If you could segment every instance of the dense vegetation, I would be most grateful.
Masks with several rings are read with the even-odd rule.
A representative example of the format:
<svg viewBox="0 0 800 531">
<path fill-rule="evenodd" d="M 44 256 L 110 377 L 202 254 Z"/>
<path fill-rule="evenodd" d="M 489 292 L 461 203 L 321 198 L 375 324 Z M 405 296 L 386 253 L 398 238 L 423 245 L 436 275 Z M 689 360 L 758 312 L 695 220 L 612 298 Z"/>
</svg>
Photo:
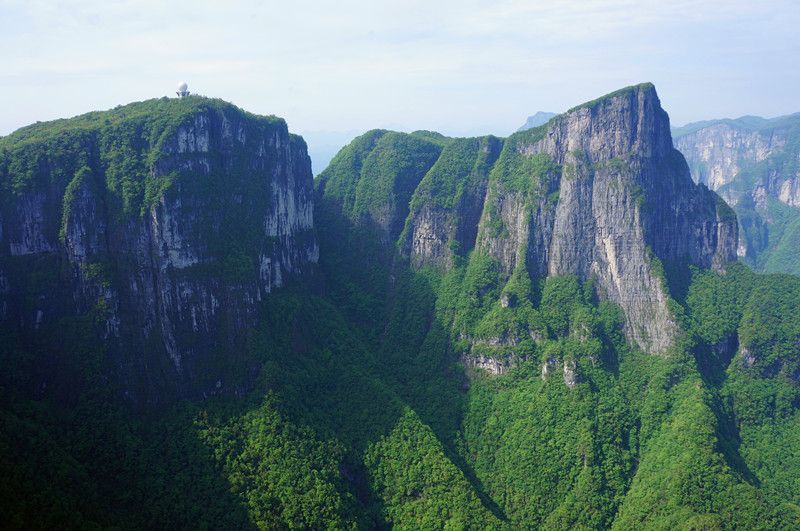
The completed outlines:
<svg viewBox="0 0 800 531">
<path fill-rule="evenodd" d="M 241 361 L 261 366 L 256 386 L 242 399 L 218 397 L 135 415 L 119 403 L 114 386 L 104 378 L 101 344 L 92 331 L 92 315 L 68 320 L 30 340 L 0 329 L 0 363 L 11 371 L 0 389 L 0 511 L 6 527 L 234 528 L 569 529 L 796 529 L 800 524 L 799 391 L 800 277 L 760 274 L 735 263 L 724 273 L 664 266 L 682 333 L 676 347 L 662 358 L 638 351 L 625 340 L 620 309 L 600 299 L 593 284 L 572 277 L 532 278 L 523 260 L 508 274 L 487 254 L 458 245 L 450 268 L 412 268 L 401 255 L 405 217 L 428 203 L 446 209 L 463 203 L 497 159 L 493 183 L 547 201 L 552 162 L 542 157 L 525 158 L 512 148 L 502 156 L 498 139 L 449 139 L 433 134 L 372 131 L 343 149 L 317 181 L 321 279 L 314 285 L 291 285 L 264 298 L 257 327 L 247 339 Z M 54 393 L 29 388 L 28 361 L 55 351 L 74 374 L 71 388 Z M 503 361 L 509 372 L 495 377 L 468 363 L 476 354 Z M 31 264 L 31 282 L 48 282 L 48 269 Z M 531 139 L 542 132 L 535 129 L 518 134 Z"/>
<path fill-rule="evenodd" d="M 151 171 L 154 162 L 163 155 L 164 143 L 174 136 L 176 129 L 198 113 L 234 109 L 243 115 L 253 116 L 221 100 L 192 96 L 180 99 L 161 98 L 118 107 L 110 111 L 90 113 L 73 118 L 27 126 L 0 140 L 0 175 L 5 197 L 13 197 L 29 187 L 45 190 L 52 187 L 63 191 L 75 176 L 98 167 L 102 167 L 113 204 L 123 215 L 140 214 L 169 187 L 175 176 L 158 174 Z M 270 126 L 286 128 L 285 121 L 275 117 L 257 117 L 262 123 Z"/>
<path fill-rule="evenodd" d="M 303 139 L 290 134 L 283 119 L 251 115 L 222 100 L 196 97 L 151 100 L 45 124 L 35 124 L 0 139 L 0 301 L 4 319 L 23 323 L 41 311 L 48 316 L 44 328 L 64 313 L 74 311 L 73 302 L 94 311 L 98 329 L 106 316 L 124 314 L 117 331 L 121 340 L 106 352 L 110 364 L 128 372 L 129 394 L 157 401 L 162 396 L 181 393 L 165 343 L 145 337 L 152 324 L 129 317 L 157 311 L 150 291 L 165 281 L 189 286 L 181 296 L 203 284 L 225 286 L 232 302 L 260 278 L 259 262 L 280 252 L 277 236 L 264 230 L 264 215 L 270 211 L 274 194 L 286 177 L 285 167 L 295 167 L 308 197 L 312 191 L 311 174 L 301 175 L 305 154 Z M 220 374 L 233 380 L 248 369 L 245 361 L 237 363 L 246 334 L 219 334 L 199 345 L 193 324 L 173 331 L 177 344 L 188 345 L 197 353 L 197 386 L 212 390 Z M 154 242 L 179 225 L 181 242 L 177 254 Z M 313 229 L 295 232 L 298 245 L 314 246 Z M 160 255 L 167 258 L 162 275 L 144 279 Z M 172 267 L 177 255 L 182 262 L 190 248 L 189 267 Z M 67 386 L 70 380 L 63 368 L 52 373 Z M 53 364 L 43 354 L 40 365 Z"/>
</svg>

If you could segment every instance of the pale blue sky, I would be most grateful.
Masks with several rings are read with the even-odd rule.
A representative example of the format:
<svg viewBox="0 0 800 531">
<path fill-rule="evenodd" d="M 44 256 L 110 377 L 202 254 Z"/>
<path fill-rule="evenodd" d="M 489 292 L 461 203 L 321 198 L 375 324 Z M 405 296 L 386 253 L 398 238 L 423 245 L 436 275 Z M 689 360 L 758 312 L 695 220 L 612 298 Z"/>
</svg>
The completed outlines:
<svg viewBox="0 0 800 531">
<path fill-rule="evenodd" d="M 449 134 L 510 133 L 536 110 L 560 111 L 623 86 L 644 81 L 654 82 L 674 125 L 707 118 L 753 114 L 772 116 L 800 111 L 800 0 L 653 1 L 613 0 L 557 1 L 331 1 L 223 2 L 187 1 L 166 3 L 143 0 L 111 1 L 0 1 L 0 134 L 6 134 L 23 125 L 173 93 L 178 82 L 185 79 L 193 91 L 226 99 L 252 112 L 283 116 L 294 132 L 357 131 L 375 127 L 438 130 Z"/>
</svg>

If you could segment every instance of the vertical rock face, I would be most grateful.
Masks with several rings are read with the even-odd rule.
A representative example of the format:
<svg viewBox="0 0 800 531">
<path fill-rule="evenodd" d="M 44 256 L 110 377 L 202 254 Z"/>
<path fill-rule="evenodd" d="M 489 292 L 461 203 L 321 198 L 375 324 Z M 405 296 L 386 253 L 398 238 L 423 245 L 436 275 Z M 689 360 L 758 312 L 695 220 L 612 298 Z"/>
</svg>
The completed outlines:
<svg viewBox="0 0 800 531">
<path fill-rule="evenodd" d="M 488 175 L 502 148 L 502 141 L 492 136 L 474 139 L 456 139 L 444 147 L 441 155 L 417 188 L 400 242 L 401 248 L 417 268 L 426 265 L 449 268 L 453 265 L 454 255 L 474 247 L 486 193 Z"/>
<path fill-rule="evenodd" d="M 508 274 L 522 263 L 533 276 L 575 275 L 581 279 L 596 278 L 601 291 L 625 310 L 629 336 L 647 351 L 661 352 L 669 348 L 678 329 L 667 306 L 668 298 L 656 259 L 663 263 L 689 263 L 704 267 L 718 267 L 735 258 L 736 223 L 728 208 L 711 192 L 692 183 L 684 159 L 672 147 L 668 119 L 651 84 L 624 90 L 565 113 L 542 128 L 510 138 L 506 145 L 508 163 L 497 168 L 488 198 L 477 246 L 499 260 Z"/>
<path fill-rule="evenodd" d="M 675 145 L 685 156 L 695 181 L 704 183 L 717 192 L 737 211 L 741 225 L 738 254 L 755 267 L 772 271 L 800 272 L 800 269 L 790 267 L 800 256 L 791 252 L 800 236 L 800 145 L 800 113 L 769 120 L 756 117 L 744 117 L 733 120 L 717 120 L 692 124 L 675 129 Z M 779 263 L 775 258 L 788 254 L 793 255 Z"/>
<path fill-rule="evenodd" d="M 540 127 L 519 132 L 506 139 L 449 139 L 429 134 L 412 134 L 414 142 L 441 146 L 437 160 L 415 166 L 423 170 L 409 203 L 403 231 L 396 242 L 413 267 L 453 267 L 456 255 L 468 260 L 470 251 L 490 257 L 506 280 L 520 272 L 532 278 L 573 275 L 582 280 L 595 279 L 601 296 L 619 304 L 625 312 L 628 336 L 647 352 L 665 352 L 671 345 L 678 329 L 668 306 L 669 298 L 663 272 L 665 267 L 691 264 L 706 268 L 719 268 L 736 257 L 737 224 L 735 215 L 714 192 L 692 182 L 684 157 L 672 147 L 669 121 L 651 84 L 626 88 L 554 118 Z M 324 197 L 340 201 L 346 213 L 348 201 L 357 204 L 365 184 L 367 163 L 353 163 L 356 152 L 364 162 L 378 155 L 367 134 L 340 153 L 318 182 Z M 382 175 L 394 175 L 395 184 L 401 172 L 388 163 Z M 389 160 L 412 156 L 408 153 L 382 154 Z M 428 152 L 416 146 L 415 157 Z"/>
<path fill-rule="evenodd" d="M 522 262 L 533 276 L 575 275 L 581 279 L 595 278 L 602 292 L 625 310 L 629 336 L 647 351 L 662 352 L 670 346 L 678 328 L 667 307 L 668 298 L 656 258 L 663 263 L 688 263 L 703 267 L 718 267 L 735 258 L 736 226 L 734 215 L 713 193 L 692 183 L 684 160 L 672 146 L 668 119 L 651 84 L 627 89 L 569 111 L 541 128 L 509 138 L 490 187 L 477 246 L 498 259 L 509 274 Z"/>
<path fill-rule="evenodd" d="M 787 139 L 783 131 L 771 131 L 765 134 L 740 128 L 733 124 L 725 123 L 715 123 L 691 133 L 676 136 L 675 145 L 685 156 L 695 180 L 705 184 L 715 191 L 732 182 L 744 164 L 762 162 L 769 156 L 785 147 Z"/>
<path fill-rule="evenodd" d="M 193 101 L 155 100 L 52 124 L 37 124 L 0 141 L 2 192 L 2 232 L 0 236 L 0 269 L 4 280 L 2 326 L 28 330 L 55 325 L 72 315 L 92 313 L 124 393 L 134 402 L 157 402 L 165 395 L 197 396 L 218 392 L 241 392 L 253 368 L 236 367 L 237 353 L 255 322 L 256 303 L 293 276 L 309 275 L 319 255 L 313 227 L 313 182 L 304 141 L 289 133 L 283 120 L 253 116 L 216 100 L 189 98 Z M 56 279 L 53 291 L 32 284 L 30 266 L 43 267 Z"/>
</svg>

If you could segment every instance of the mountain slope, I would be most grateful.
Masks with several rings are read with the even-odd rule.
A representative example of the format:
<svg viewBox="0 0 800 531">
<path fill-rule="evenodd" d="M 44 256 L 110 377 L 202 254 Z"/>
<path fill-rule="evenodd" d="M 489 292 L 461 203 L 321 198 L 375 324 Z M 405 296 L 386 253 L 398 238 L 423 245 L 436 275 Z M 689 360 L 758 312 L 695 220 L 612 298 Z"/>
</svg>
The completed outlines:
<svg viewBox="0 0 800 531">
<path fill-rule="evenodd" d="M 674 131 L 675 145 L 686 157 L 695 181 L 704 183 L 722 195 L 737 212 L 741 227 L 738 254 L 757 269 L 773 272 L 800 273 L 800 257 L 797 252 L 800 235 L 800 165 L 800 113 L 768 120 L 758 117 L 747 116 L 733 120 L 715 120 L 686 125 Z"/>
<path fill-rule="evenodd" d="M 165 210 L 160 200 L 107 219 L 118 233 L 145 224 L 153 234 L 152 210 L 218 220 L 181 238 L 178 257 L 193 249 L 205 267 L 186 281 L 177 265 L 162 267 L 156 251 L 145 265 L 168 281 L 227 294 L 225 308 L 247 308 L 246 320 L 227 319 L 174 336 L 184 366 L 203 371 L 204 378 L 136 363 L 128 369 L 158 394 L 157 407 L 135 409 L 101 313 L 72 306 L 83 299 L 69 274 L 32 267 L 58 253 L 71 265 L 63 242 L 35 254 L 25 270 L 8 253 L 0 264 L 13 267 L 13 308 L 43 308 L 59 318 L 54 330 L 9 320 L 0 325 L 0 363 L 7 368 L 0 391 L 0 510 L 7 528 L 66 527 L 512 529 L 616 528 L 793 529 L 799 526 L 797 447 L 799 295 L 795 276 L 758 274 L 729 261 L 735 248 L 736 219 L 713 192 L 692 183 L 681 157 L 671 146 L 668 121 L 651 84 L 627 88 L 569 111 L 544 127 L 501 138 L 452 139 L 424 130 L 409 135 L 376 129 L 352 141 L 314 182 L 313 231 L 290 231 L 277 240 L 267 237 L 269 264 L 281 263 L 281 286 L 261 284 L 263 241 L 247 231 L 269 236 L 275 211 L 280 225 L 290 228 L 310 182 L 301 139 L 282 136 L 284 124 L 208 100 L 164 101 L 141 107 L 147 128 L 122 120 L 147 155 L 132 166 L 90 165 L 104 197 L 114 197 L 113 176 L 147 184 L 161 164 L 188 169 L 162 188 L 164 204 L 178 201 L 193 208 Z M 200 116 L 236 118 L 265 129 L 295 160 L 255 144 L 231 150 L 210 140 L 208 152 L 166 156 L 143 139 L 171 117 L 173 111 L 191 124 Z M 144 329 L 122 342 L 127 352 L 173 364 L 158 335 L 141 347 Z M 84 217 L 99 210 L 74 200 L 66 185 L 46 218 Z M 13 190 L 18 163 L 3 172 L 4 217 L 25 202 Z M 58 122 L 36 126 L 36 137 L 71 138 Z M 128 135 L 101 127 L 103 145 L 128 146 Z M 48 174 L 74 179 L 73 167 L 50 157 Z M 283 269 L 294 248 L 308 254 L 290 271 Z M 113 111 L 88 118 L 100 125 L 118 120 Z M 198 393 L 164 393 L 161 381 Z M 130 306 L 119 304 L 120 322 L 130 318 Z M 189 170 L 208 159 L 211 173 Z M 293 167 L 294 185 L 280 184 Z M 124 292 L 116 274 L 108 285 Z M 36 227 L 23 216 L 14 225 Z M 224 232 L 225 220 L 242 223 Z M 215 194 L 196 192 L 201 183 Z M 264 138 L 247 128 L 246 138 Z M 61 153 L 48 144 L 43 154 Z M 221 235 L 225 246 L 210 246 Z"/>
</svg>

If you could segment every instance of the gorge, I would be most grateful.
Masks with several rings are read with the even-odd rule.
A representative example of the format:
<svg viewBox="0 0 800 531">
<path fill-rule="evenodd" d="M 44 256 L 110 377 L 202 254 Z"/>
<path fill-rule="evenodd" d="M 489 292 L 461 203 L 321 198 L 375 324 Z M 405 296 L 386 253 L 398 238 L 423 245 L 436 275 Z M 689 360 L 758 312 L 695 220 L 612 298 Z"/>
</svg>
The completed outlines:
<svg viewBox="0 0 800 531">
<path fill-rule="evenodd" d="M 751 233 L 716 166 L 704 171 L 708 149 L 689 147 L 682 131 L 674 147 L 670 124 L 653 85 L 645 82 L 609 94 L 507 137 L 449 138 L 434 132 L 369 131 L 343 148 L 314 180 L 305 143 L 280 118 L 253 115 L 223 101 L 201 97 L 149 100 L 79 117 L 28 126 L 0 139 L 0 452 L 0 505 L 11 527 L 234 528 L 567 529 L 792 529 L 800 525 L 800 422 L 800 277 L 755 272 L 736 260 Z"/>
</svg>

